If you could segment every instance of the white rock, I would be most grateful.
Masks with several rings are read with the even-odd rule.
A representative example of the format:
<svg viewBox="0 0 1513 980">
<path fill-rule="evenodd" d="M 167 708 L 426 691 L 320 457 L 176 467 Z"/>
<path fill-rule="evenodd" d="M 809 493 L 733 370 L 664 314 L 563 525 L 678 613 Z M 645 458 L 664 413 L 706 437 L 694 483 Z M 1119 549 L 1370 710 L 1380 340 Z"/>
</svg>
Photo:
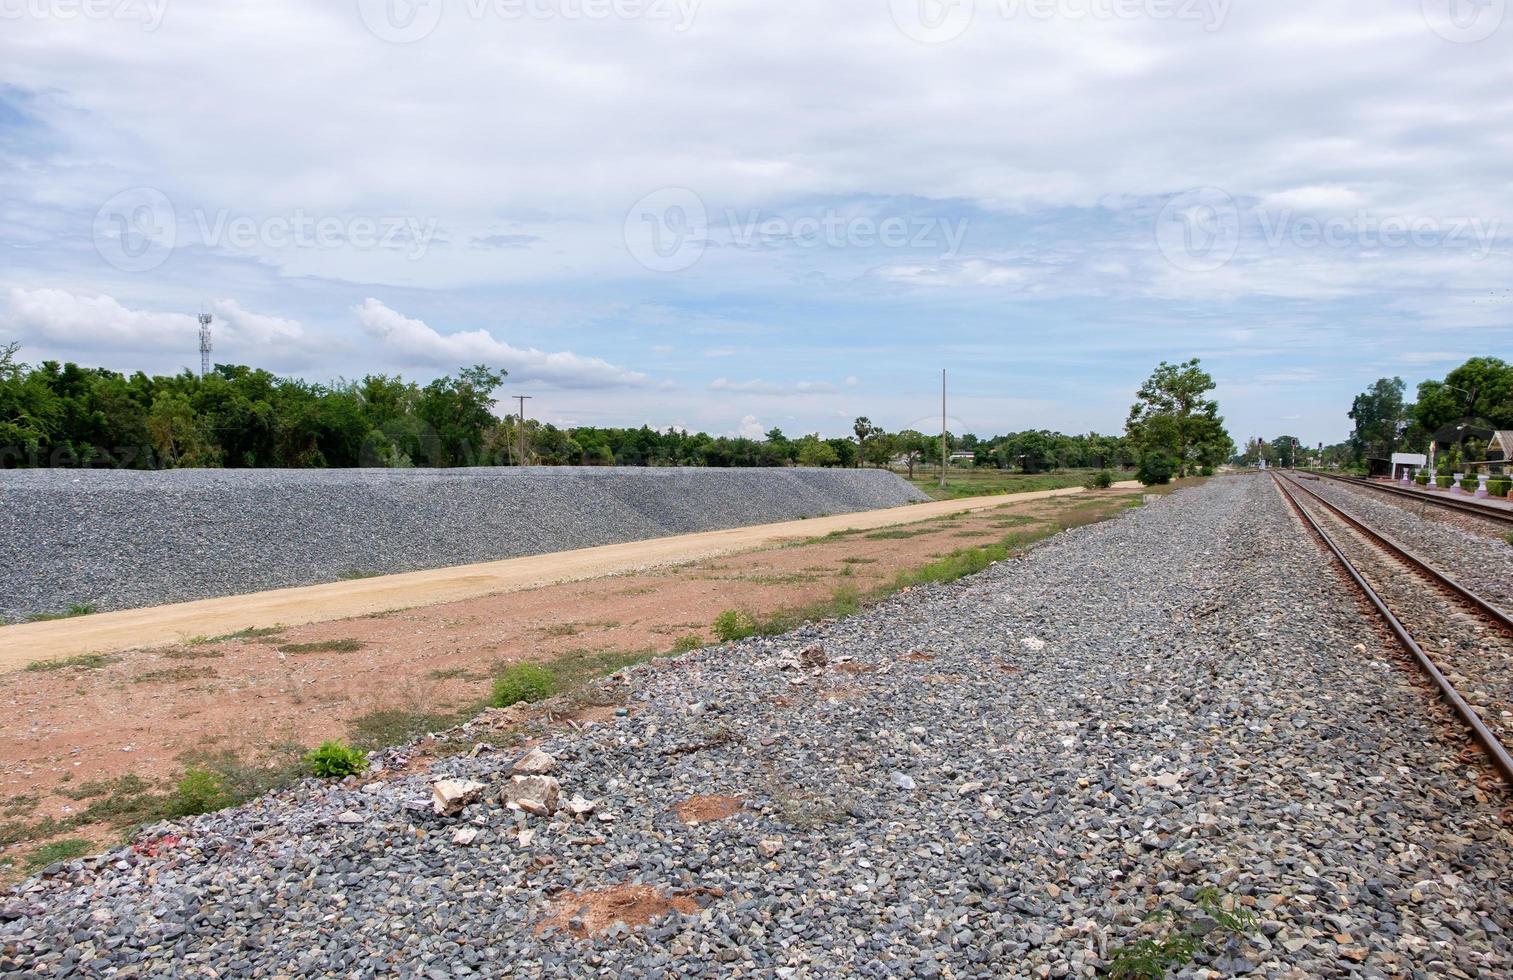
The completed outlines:
<svg viewBox="0 0 1513 980">
<path fill-rule="evenodd" d="M 467 805 L 477 801 L 486 787 L 483 783 L 464 779 L 444 779 L 432 783 L 432 808 L 438 816 L 455 816 Z"/>
<path fill-rule="evenodd" d="M 566 803 L 565 808 L 572 816 L 583 816 L 593 812 L 597 805 L 596 801 L 588 800 L 575 793 Z"/>
<path fill-rule="evenodd" d="M 505 803 L 509 808 L 547 817 L 557 810 L 560 787 L 558 780 L 549 776 L 513 776 L 505 791 Z"/>
<path fill-rule="evenodd" d="M 471 845 L 479 834 L 479 830 L 474 827 L 464 827 L 457 830 L 453 835 L 452 842 L 455 845 L 464 846 Z"/>
<path fill-rule="evenodd" d="M 764 856 L 769 858 L 773 857 L 782 850 L 784 843 L 782 838 L 761 839 L 757 846 L 758 851 Z"/>
<path fill-rule="evenodd" d="M 1022 646 L 1032 651 L 1038 651 L 1043 650 L 1046 645 L 1045 641 L 1034 637 L 1025 637 L 1020 640 Z"/>
<path fill-rule="evenodd" d="M 1176 773 L 1161 773 L 1155 777 L 1156 784 L 1164 788 L 1176 788 L 1180 783 L 1180 776 Z"/>
<path fill-rule="evenodd" d="M 349 825 L 360 824 L 364 822 L 364 818 L 353 811 L 348 810 L 338 815 L 336 819 L 338 823 Z"/>
<path fill-rule="evenodd" d="M 916 789 L 916 782 L 909 776 L 900 772 L 894 772 L 890 774 L 890 782 L 896 787 L 903 790 L 910 791 Z"/>
<path fill-rule="evenodd" d="M 965 783 L 958 787 L 957 792 L 959 796 L 966 796 L 983 789 L 985 784 L 978 781 L 974 781 Z"/>
<path fill-rule="evenodd" d="M 512 765 L 512 772 L 518 776 L 536 776 L 545 774 L 556 768 L 556 759 L 538 748 L 532 748 Z"/>
</svg>

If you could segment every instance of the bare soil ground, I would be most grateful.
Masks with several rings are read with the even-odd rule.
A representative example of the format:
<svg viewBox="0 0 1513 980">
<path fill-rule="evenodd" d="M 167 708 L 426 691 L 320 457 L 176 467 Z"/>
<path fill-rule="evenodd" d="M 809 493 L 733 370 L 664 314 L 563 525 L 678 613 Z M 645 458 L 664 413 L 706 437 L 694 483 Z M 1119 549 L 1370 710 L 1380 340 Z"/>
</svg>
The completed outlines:
<svg viewBox="0 0 1513 980">
<path fill-rule="evenodd" d="M 37 860 L 37 843 L 62 839 L 99 845 L 118 840 L 138 818 L 156 818 L 150 794 L 171 790 L 188 766 L 213 758 L 255 772 L 297 761 L 303 749 L 337 737 L 367 748 L 386 747 L 456 723 L 483 707 L 497 671 L 519 660 L 549 664 L 568 687 L 654 655 L 715 642 L 711 624 L 721 611 L 740 608 L 758 616 L 831 602 L 838 591 L 876 595 L 903 573 L 965 548 L 996 544 L 1012 533 L 1022 540 L 1112 516 L 1140 499 L 1140 491 L 1117 490 L 1024 502 L 897 527 L 852 532 L 673 566 L 400 611 L 288 628 L 273 625 L 220 639 L 112 654 L 51 670 L 20 670 L 0 675 L 5 738 L 0 743 L 0 862 L 11 861 L 11 876 Z"/>
</svg>

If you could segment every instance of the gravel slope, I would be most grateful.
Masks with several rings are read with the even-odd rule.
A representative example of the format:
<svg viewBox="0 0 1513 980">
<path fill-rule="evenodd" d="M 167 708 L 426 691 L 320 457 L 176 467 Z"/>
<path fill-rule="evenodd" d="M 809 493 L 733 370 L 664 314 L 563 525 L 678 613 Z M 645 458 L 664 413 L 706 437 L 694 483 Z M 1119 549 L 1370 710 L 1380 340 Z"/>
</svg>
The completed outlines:
<svg viewBox="0 0 1513 980">
<path fill-rule="evenodd" d="M 896 474 L 878 470 L 605 468 L 484 468 L 449 470 L 192 470 L 157 472 L 50 470 L 0 471 L 0 618 L 18 619 L 87 602 L 104 611 L 338 580 L 354 573 L 388 573 L 426 569 L 658 537 L 901 505 L 927 499 Z"/>
<path fill-rule="evenodd" d="M 1164 908 L 1207 929 L 1215 920 L 1190 910 L 1205 886 L 1255 908 L 1261 921 L 1243 938 L 1216 928 L 1194 963 L 1219 975 L 1314 976 L 1417 974 L 1507 975 L 1513 967 L 1507 882 L 1513 881 L 1513 834 L 1497 820 L 1506 796 L 1478 793 L 1442 732 L 1445 719 L 1381 645 L 1343 584 L 1264 478 L 1232 477 L 1176 494 L 1116 521 L 1063 534 L 1028 555 L 951 586 L 916 589 L 863 614 L 782 637 L 711 649 L 627 673 L 631 717 L 545 738 L 565 794 L 581 793 L 613 822 L 511 814 L 494 799 L 514 753 L 447 760 L 437 770 L 487 782 L 490 797 L 448 820 L 404 807 L 428 792 L 424 776 L 327 790 L 309 783 L 239 810 L 190 822 L 185 840 L 157 858 L 124 853 L 54 867 L 0 904 L 0 969 L 121 976 L 214 975 L 825 976 L 987 977 L 1093 975 L 1123 945 L 1168 927 L 1147 914 Z M 540 925 L 555 908 L 576 909 L 572 894 L 627 882 L 668 889 L 705 907 L 584 940 Z M 742 796 L 747 810 L 731 819 L 687 826 L 670 812 L 689 795 Z M 823 642 L 828 669 L 782 669 L 784 652 Z M 452 843 L 456 828 L 480 829 L 471 847 Z"/>
</svg>

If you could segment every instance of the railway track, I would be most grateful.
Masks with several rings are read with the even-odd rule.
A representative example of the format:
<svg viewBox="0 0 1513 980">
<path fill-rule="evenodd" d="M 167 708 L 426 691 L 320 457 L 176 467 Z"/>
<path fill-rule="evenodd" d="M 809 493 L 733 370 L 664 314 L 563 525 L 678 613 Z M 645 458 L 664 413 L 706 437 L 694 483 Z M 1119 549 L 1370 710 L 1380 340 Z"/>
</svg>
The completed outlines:
<svg viewBox="0 0 1513 980">
<path fill-rule="evenodd" d="M 1302 519 L 1334 555 L 1470 732 L 1512 789 L 1513 786 L 1513 691 L 1513 618 L 1438 569 L 1293 478 L 1273 473 L 1277 486 Z"/>
<path fill-rule="evenodd" d="M 1501 524 L 1513 526 L 1513 511 L 1476 503 L 1472 500 L 1467 500 L 1421 492 L 1356 477 L 1347 477 L 1324 473 L 1318 473 L 1314 475 L 1350 485 L 1362 487 L 1457 512 L 1469 514 Z"/>
</svg>

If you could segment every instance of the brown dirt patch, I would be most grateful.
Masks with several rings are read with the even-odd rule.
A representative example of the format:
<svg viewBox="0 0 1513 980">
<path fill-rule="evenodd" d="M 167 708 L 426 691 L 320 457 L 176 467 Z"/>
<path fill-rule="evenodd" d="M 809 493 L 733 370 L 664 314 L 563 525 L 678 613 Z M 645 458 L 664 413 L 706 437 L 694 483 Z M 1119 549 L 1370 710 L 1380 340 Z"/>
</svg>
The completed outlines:
<svg viewBox="0 0 1513 980">
<path fill-rule="evenodd" d="M 930 654 L 918 651 L 911 651 L 902 658 L 904 661 L 921 663 L 926 662 L 933 662 L 936 658 Z"/>
<path fill-rule="evenodd" d="M 698 795 L 690 798 L 674 807 L 674 812 L 680 821 L 686 824 L 706 823 L 727 819 L 734 816 L 744 808 L 744 803 L 740 798 L 718 795 Z"/>
<path fill-rule="evenodd" d="M 250 764 L 283 747 L 309 747 L 334 738 L 353 738 L 355 721 L 382 711 L 446 717 L 488 698 L 495 664 L 521 661 L 547 663 L 583 652 L 638 655 L 670 650 L 673 637 L 694 632 L 726 609 L 742 608 L 759 615 L 821 603 L 843 586 L 867 593 L 961 542 L 950 541 L 952 530 L 995 527 L 1009 516 L 1048 518 L 1055 500 L 1019 501 L 1006 498 L 1001 506 L 962 516 L 947 528 L 932 520 L 906 527 L 917 536 L 871 540 L 864 533 L 792 541 L 769 548 L 641 571 L 287 629 L 267 628 L 222 639 L 123 652 L 99 667 L 0 673 L 0 800 L 36 799 L 25 820 L 68 819 L 85 807 L 64 792 L 85 782 L 134 775 L 165 789 L 181 776 L 192 753 L 232 754 Z M 85 824 L 71 828 L 65 836 L 109 840 L 123 828 Z M 610 721 L 614 709 L 590 707 L 570 718 L 577 723 Z M 20 841 L 5 852 L 23 857 L 37 842 Z M 903 659 L 928 662 L 932 656 L 916 651 Z M 843 675 L 862 668 L 839 664 Z M 668 659 L 666 669 L 685 669 Z"/>
<path fill-rule="evenodd" d="M 620 885 L 562 896 L 553 901 L 551 914 L 536 927 L 538 935 L 552 928 L 562 929 L 582 939 L 607 931 L 615 922 L 623 922 L 628 928 L 638 928 L 674 912 L 693 915 L 701 910 L 696 900 L 686 895 L 666 894 L 648 885 Z"/>
</svg>

